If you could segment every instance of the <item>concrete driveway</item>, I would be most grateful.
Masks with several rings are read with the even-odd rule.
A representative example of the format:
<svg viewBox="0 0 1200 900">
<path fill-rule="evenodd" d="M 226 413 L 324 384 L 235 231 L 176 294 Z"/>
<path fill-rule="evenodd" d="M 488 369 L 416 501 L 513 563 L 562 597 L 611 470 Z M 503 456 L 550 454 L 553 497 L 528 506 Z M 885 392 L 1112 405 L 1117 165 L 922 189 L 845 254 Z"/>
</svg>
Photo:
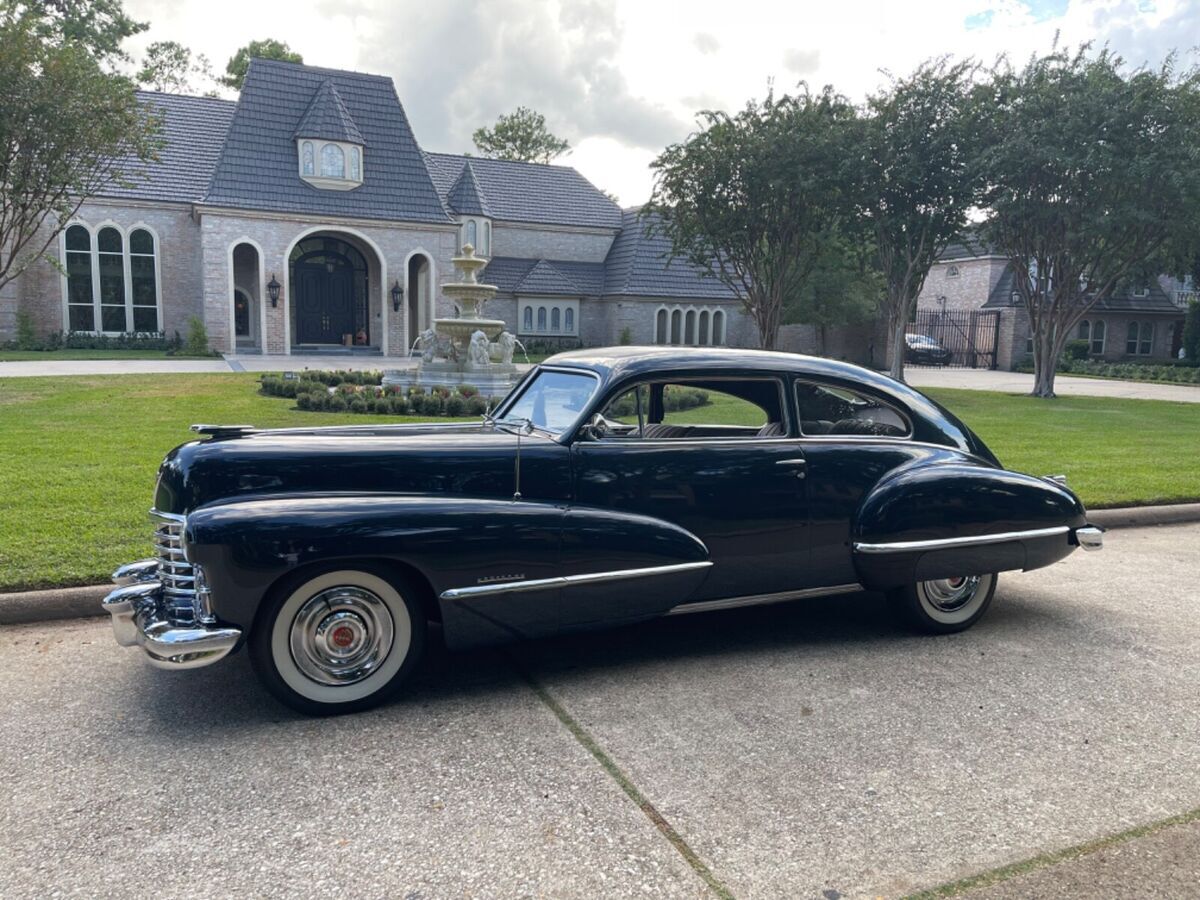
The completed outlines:
<svg viewBox="0 0 1200 900">
<path fill-rule="evenodd" d="M 1061 396 L 1084 396 L 1168 400 L 1180 402 L 1200 403 L 1200 385 L 1171 384 L 1077 377 L 1058 375 L 1055 379 L 1055 392 Z M 922 367 L 906 367 L 905 374 L 906 381 L 916 388 L 935 387 L 996 391 L 1004 393 L 1029 393 L 1033 388 L 1034 378 L 1032 374 L 981 369 L 965 369 Z"/>
<path fill-rule="evenodd" d="M 4 628 L 0 646 L 0 895 L 321 895 L 409 897 L 893 897 L 1200 808 L 1200 593 L 1195 578 L 1200 525 L 1109 532 L 1107 548 L 1034 573 L 1004 576 L 990 615 L 967 634 L 937 639 L 907 636 L 890 626 L 882 598 L 866 594 L 665 620 L 639 627 L 467 654 L 434 653 L 407 694 L 382 710 L 333 720 L 303 720 L 265 697 L 243 657 L 195 672 L 156 672 L 116 645 L 102 620 Z M 1175 854 L 1182 883 L 1196 885 L 1200 861 L 1190 852 Z M 1051 867 L 1035 873 L 1034 894 L 1061 894 Z M 1144 871 L 1126 894 L 1148 888 Z"/>
</svg>

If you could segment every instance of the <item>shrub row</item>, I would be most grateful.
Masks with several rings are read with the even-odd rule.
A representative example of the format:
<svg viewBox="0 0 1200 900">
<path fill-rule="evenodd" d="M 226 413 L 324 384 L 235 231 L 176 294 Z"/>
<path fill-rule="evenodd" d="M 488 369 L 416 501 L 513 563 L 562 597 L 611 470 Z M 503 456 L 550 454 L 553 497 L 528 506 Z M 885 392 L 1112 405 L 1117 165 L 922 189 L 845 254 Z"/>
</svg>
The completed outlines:
<svg viewBox="0 0 1200 900">
<path fill-rule="evenodd" d="M 114 335 L 100 335 L 78 332 L 53 332 L 43 337 L 36 337 L 30 329 L 18 327 L 18 340 L 8 342 L 3 345 L 4 349 L 32 351 L 54 351 L 66 349 L 113 350 L 159 350 L 178 352 L 183 348 L 183 340 L 177 330 L 171 338 L 160 332 L 143 332 Z"/>
<path fill-rule="evenodd" d="M 699 389 L 674 386 L 670 386 L 664 393 L 664 403 L 665 411 L 672 412 L 691 409 L 701 406 L 707 405 L 711 402 L 707 392 Z M 636 415 L 636 400 L 631 392 L 621 397 L 610 407 L 611 413 L 618 417 L 623 418 Z"/>
<path fill-rule="evenodd" d="M 1094 376 L 1125 380 L 1191 384 L 1200 384 L 1200 367 L 1193 361 L 1188 360 L 1142 363 L 1125 361 L 1115 362 L 1087 359 L 1071 359 L 1064 357 L 1059 360 L 1056 370 L 1059 374 Z M 1034 372 L 1032 358 L 1026 357 L 1015 367 L 1017 372 Z"/>
<path fill-rule="evenodd" d="M 279 375 L 264 375 L 260 383 L 260 392 L 267 395 L 295 399 L 298 408 L 304 410 L 386 415 L 413 415 L 459 417 L 483 415 L 494 401 L 481 395 L 476 387 L 461 384 L 456 390 L 440 387 L 427 394 L 416 388 L 382 387 L 380 372 L 325 372 L 305 371 L 294 379 L 286 379 Z"/>
</svg>

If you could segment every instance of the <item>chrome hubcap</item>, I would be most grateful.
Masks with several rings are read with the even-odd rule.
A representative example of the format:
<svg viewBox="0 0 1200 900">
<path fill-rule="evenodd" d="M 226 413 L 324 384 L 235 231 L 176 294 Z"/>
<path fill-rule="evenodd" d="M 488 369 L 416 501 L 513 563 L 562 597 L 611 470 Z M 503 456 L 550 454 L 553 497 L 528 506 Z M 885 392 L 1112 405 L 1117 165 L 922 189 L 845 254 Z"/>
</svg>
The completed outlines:
<svg viewBox="0 0 1200 900">
<path fill-rule="evenodd" d="M 321 591 L 303 604 L 293 621 L 290 637 L 291 653 L 298 668 L 311 680 L 330 685 L 345 685 L 360 681 L 377 669 L 392 648 L 394 633 L 392 617 L 385 603 L 375 593 L 356 586 L 338 586 Z"/>
<path fill-rule="evenodd" d="M 979 576 L 961 577 L 956 577 L 922 582 L 921 587 L 927 601 L 934 607 L 943 612 L 954 612 L 960 610 L 974 598 L 981 580 Z"/>
</svg>

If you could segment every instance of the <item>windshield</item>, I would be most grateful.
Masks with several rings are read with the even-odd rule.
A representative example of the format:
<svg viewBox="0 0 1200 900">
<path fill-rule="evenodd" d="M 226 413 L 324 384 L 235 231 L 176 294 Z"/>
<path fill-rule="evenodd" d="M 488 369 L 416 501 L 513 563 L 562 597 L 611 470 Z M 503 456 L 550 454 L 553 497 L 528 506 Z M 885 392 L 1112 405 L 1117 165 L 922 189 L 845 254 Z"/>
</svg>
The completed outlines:
<svg viewBox="0 0 1200 900">
<path fill-rule="evenodd" d="M 520 394 L 505 410 L 498 420 L 511 422 L 527 418 L 535 427 L 557 434 L 564 432 L 577 422 L 597 389 L 599 382 L 595 375 L 586 372 L 574 373 L 539 369 L 527 382 Z"/>
</svg>

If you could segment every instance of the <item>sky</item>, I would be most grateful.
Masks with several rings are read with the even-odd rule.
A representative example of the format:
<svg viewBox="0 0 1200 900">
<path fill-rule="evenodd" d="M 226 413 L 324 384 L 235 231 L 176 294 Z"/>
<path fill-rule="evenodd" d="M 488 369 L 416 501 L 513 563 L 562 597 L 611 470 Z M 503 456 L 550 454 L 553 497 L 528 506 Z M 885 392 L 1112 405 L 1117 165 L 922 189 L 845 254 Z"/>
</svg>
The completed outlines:
<svg viewBox="0 0 1200 900">
<path fill-rule="evenodd" d="M 175 40 L 208 57 L 219 71 L 240 45 L 269 36 L 286 42 L 312 65 L 391 75 L 419 142 L 428 151 L 471 152 L 471 132 L 521 105 L 541 111 L 552 131 L 570 142 L 572 150 L 556 162 L 573 166 L 627 207 L 646 201 L 654 183 L 649 164 L 667 144 L 684 139 L 696 126 L 696 112 L 705 109 L 735 111 L 768 91 L 791 92 L 803 80 L 816 89 L 828 83 L 857 102 L 885 84 L 889 73 L 903 75 L 927 58 L 944 55 L 990 62 L 1003 53 L 1017 62 L 1059 44 L 1106 43 L 1133 65 L 1158 66 L 1173 49 L 1187 65 L 1200 61 L 1200 0 L 838 0 L 834 2 L 739 0 L 479 0 L 135 0 L 126 0 L 127 11 L 152 27 L 126 45 L 136 60 L 151 41 Z"/>
</svg>

